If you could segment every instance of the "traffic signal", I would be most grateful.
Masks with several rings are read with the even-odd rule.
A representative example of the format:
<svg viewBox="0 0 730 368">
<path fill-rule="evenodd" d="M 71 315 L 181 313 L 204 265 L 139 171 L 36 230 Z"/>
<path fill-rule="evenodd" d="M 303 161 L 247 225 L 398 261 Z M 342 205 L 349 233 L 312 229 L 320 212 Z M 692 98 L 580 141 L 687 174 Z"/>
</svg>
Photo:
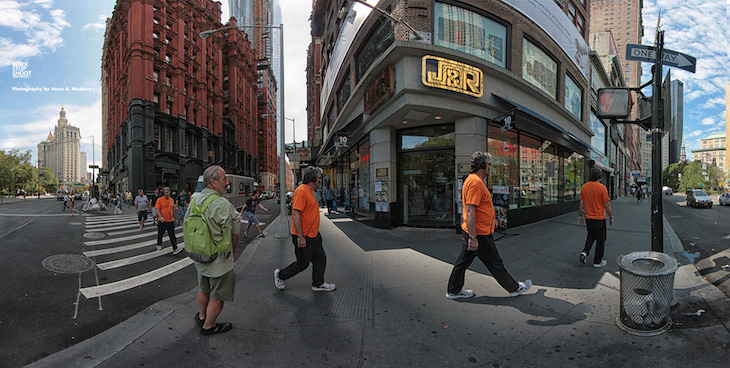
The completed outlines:
<svg viewBox="0 0 730 368">
<path fill-rule="evenodd" d="M 598 107 L 597 116 L 600 118 L 613 118 L 624 119 L 629 116 L 630 108 L 630 88 L 602 88 L 598 90 Z"/>
</svg>

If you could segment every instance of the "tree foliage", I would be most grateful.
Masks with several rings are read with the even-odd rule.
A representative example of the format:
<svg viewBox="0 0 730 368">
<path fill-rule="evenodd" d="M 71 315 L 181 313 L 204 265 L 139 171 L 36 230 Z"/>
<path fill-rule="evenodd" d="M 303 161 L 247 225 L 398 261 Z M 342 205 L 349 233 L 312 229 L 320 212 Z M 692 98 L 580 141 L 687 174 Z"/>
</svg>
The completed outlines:
<svg viewBox="0 0 730 368">
<path fill-rule="evenodd" d="M 38 190 L 38 170 L 31 163 L 32 156 L 30 150 L 22 153 L 15 149 L 8 151 L 0 151 L 0 192 L 11 194 L 15 194 L 20 191 L 29 192 L 33 192 Z"/>
</svg>

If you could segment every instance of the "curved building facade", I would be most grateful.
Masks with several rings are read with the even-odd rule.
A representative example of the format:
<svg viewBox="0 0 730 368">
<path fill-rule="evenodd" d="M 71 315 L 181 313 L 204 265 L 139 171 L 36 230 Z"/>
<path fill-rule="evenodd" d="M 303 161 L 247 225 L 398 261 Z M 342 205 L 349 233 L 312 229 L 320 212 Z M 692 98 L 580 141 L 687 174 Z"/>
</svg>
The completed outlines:
<svg viewBox="0 0 730 368">
<path fill-rule="evenodd" d="M 469 169 L 469 156 L 476 151 L 489 151 L 494 159 L 487 185 L 492 193 L 501 229 L 551 217 L 577 209 L 577 200 L 590 160 L 591 143 L 589 90 L 588 1 L 576 0 L 532 2 L 513 0 L 451 1 L 382 1 L 376 5 L 396 18 L 397 22 L 361 4 L 352 2 L 314 1 L 312 21 L 312 37 L 321 47 L 321 89 L 318 120 L 309 124 L 321 124 L 322 140 L 316 163 L 325 169 L 325 183 L 334 188 L 339 209 L 353 212 L 362 220 L 381 227 L 406 226 L 451 227 L 461 224 L 460 186 Z"/>
</svg>

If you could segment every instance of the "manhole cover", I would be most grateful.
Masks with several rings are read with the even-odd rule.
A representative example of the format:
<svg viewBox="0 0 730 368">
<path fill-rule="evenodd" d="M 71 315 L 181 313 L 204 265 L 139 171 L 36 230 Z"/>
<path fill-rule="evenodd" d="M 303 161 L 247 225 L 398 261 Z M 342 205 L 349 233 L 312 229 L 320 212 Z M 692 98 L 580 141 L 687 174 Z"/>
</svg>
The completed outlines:
<svg viewBox="0 0 730 368">
<path fill-rule="evenodd" d="M 42 264 L 47 270 L 58 273 L 63 273 L 68 274 L 85 272 L 91 269 L 95 266 L 94 261 L 83 255 L 61 254 L 63 255 L 58 255 L 50 256 L 43 260 Z"/>
<path fill-rule="evenodd" d="M 98 232 L 87 232 L 89 233 L 85 233 L 84 236 L 86 238 L 94 239 L 98 239 L 102 238 L 106 236 L 104 233 Z"/>
<path fill-rule="evenodd" d="M 70 225 L 78 226 L 83 224 L 82 223 L 76 222 L 69 222 L 69 226 Z"/>
</svg>

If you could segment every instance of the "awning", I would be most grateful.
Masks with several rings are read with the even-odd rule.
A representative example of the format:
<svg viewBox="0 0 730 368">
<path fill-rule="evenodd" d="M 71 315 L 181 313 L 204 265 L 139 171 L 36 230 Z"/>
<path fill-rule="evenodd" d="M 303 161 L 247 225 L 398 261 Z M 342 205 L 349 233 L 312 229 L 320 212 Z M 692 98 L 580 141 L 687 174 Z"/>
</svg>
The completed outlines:
<svg viewBox="0 0 730 368">
<path fill-rule="evenodd" d="M 601 154 L 587 143 L 562 127 L 537 113 L 517 103 L 497 95 L 494 96 L 517 109 L 518 117 L 516 116 L 516 121 L 515 126 L 521 129 L 549 140 L 582 154 L 587 156 L 590 151 Z"/>
</svg>

